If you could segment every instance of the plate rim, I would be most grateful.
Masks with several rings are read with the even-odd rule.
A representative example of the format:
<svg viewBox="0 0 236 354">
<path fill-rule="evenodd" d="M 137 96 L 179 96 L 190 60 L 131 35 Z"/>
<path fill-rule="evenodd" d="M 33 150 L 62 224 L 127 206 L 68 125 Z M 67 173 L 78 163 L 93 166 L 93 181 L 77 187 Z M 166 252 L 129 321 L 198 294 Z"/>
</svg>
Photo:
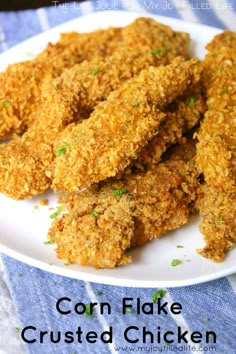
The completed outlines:
<svg viewBox="0 0 236 354">
<path fill-rule="evenodd" d="M 14 250 L 7 246 L 0 243 L 0 252 L 27 264 L 51 273 L 75 279 L 117 286 L 147 288 L 166 287 L 171 288 L 187 286 L 203 283 L 221 278 L 227 276 L 236 272 L 236 265 L 204 276 L 203 275 L 194 278 L 170 281 L 158 280 L 144 280 L 117 278 L 106 275 L 99 275 L 99 269 L 97 275 L 70 269 L 67 267 L 64 268 L 56 265 L 50 265 L 44 261 L 41 261 L 30 256 Z M 103 17 L 104 15 L 109 16 L 122 16 L 122 18 L 126 17 L 130 20 L 136 17 L 144 17 L 153 18 L 158 21 L 167 25 L 175 27 L 174 25 L 186 27 L 187 32 L 189 27 L 201 28 L 203 30 L 210 30 L 213 35 L 220 33 L 222 29 L 217 28 L 198 23 L 194 23 L 179 19 L 157 15 L 157 14 L 107 10 L 105 11 L 98 11 L 73 19 L 34 36 L 12 47 L 0 54 L 0 61 L 3 60 L 13 52 L 17 51 L 22 47 L 38 41 L 48 35 L 52 36 L 57 33 L 66 32 L 64 28 L 69 27 L 78 26 L 78 23 L 87 19 Z M 46 42 L 50 42 L 49 38 Z"/>
</svg>

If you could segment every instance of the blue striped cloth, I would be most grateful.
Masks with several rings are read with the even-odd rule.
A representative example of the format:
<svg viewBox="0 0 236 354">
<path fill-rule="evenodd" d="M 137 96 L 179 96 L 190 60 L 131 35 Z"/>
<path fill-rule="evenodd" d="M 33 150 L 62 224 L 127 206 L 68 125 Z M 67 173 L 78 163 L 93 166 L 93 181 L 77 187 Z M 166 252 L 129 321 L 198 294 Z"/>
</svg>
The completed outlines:
<svg viewBox="0 0 236 354">
<path fill-rule="evenodd" d="M 35 343 L 25 344 L 26 351 L 33 354 L 91 354 L 130 353 L 134 352 L 147 353 L 192 353 L 199 352 L 203 353 L 236 354 L 236 275 L 230 276 L 207 283 L 188 287 L 162 289 L 167 292 L 158 305 L 177 303 L 181 304 L 183 308 L 180 314 L 173 314 L 169 307 L 167 315 L 163 310 L 157 315 L 158 303 L 154 305 L 154 314 L 148 314 L 148 304 L 139 315 L 135 305 L 139 297 L 141 303 L 152 303 L 155 289 L 143 288 L 131 288 L 97 284 L 71 279 L 48 273 L 22 263 L 2 254 L 2 260 L 4 265 L 9 287 L 16 309 L 19 321 L 18 326 L 22 328 L 33 326 L 24 334 L 28 340 L 36 339 Z M 48 8 L 16 12 L 0 13 L 0 51 L 3 51 L 36 34 L 74 18 L 97 11 L 106 10 L 116 10 L 133 11 L 141 13 L 153 13 L 221 28 L 236 30 L 236 1 L 224 0 L 188 0 L 152 0 L 136 0 L 124 1 L 114 0 L 112 1 L 99 1 L 58 5 L 56 1 Z M 168 346 L 163 334 L 169 331 L 177 332 L 179 327 L 183 333 L 187 331 L 186 339 L 190 340 L 191 333 L 198 330 L 203 337 L 202 343 L 188 344 L 183 341 L 179 344 L 176 335 L 173 343 Z M 91 316 L 85 313 L 80 315 L 74 311 L 75 305 L 80 302 L 84 304 L 95 303 L 104 303 L 104 314 L 99 309 Z M 133 298 L 133 308 L 122 315 L 122 298 Z M 54 331 L 53 341 L 57 342 L 59 330 L 61 334 L 61 340 L 56 343 L 52 343 L 48 334 L 44 334 L 44 343 L 40 343 L 39 331 Z M 78 328 L 84 332 L 74 336 L 74 343 L 65 343 L 65 332 L 76 332 Z M 61 312 L 72 311 L 66 315 L 56 311 L 56 302 L 63 297 L 68 297 L 59 306 Z M 214 332 L 207 344 L 205 336 L 207 331 Z M 97 339 L 92 338 L 93 334 L 86 338 L 89 331 L 94 331 L 98 335 Z M 112 332 L 112 340 L 109 344 L 109 335 L 103 336 L 104 331 Z M 143 342 L 143 330 L 151 332 L 146 335 L 147 343 Z M 80 305 L 77 312 L 82 311 L 84 305 Z M 67 333 L 67 341 L 73 334 Z M 217 340 L 214 344 L 214 333 L 216 333 Z M 107 310 L 110 305 L 111 313 Z M 158 341 L 158 334 L 162 336 Z M 154 343 L 149 343 L 152 338 Z"/>
</svg>

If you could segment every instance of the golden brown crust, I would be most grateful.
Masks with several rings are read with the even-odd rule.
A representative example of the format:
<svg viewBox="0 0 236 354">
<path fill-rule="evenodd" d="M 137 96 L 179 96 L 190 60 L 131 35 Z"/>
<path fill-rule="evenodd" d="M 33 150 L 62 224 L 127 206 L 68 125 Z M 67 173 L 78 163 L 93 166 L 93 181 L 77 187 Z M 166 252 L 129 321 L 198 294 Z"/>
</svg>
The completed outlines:
<svg viewBox="0 0 236 354">
<path fill-rule="evenodd" d="M 213 260 L 216 262 L 222 262 L 228 251 L 236 246 L 236 193 L 219 192 L 213 188 L 207 185 L 201 187 L 198 199 L 197 206 L 199 209 L 202 216 L 202 220 L 200 224 L 200 231 L 203 233 L 206 244 L 203 249 L 199 249 L 198 252 L 205 257 Z"/>
<path fill-rule="evenodd" d="M 56 149 L 64 143 L 68 144 L 65 152 L 55 160 L 53 175 L 53 188 L 70 191 L 74 191 L 80 188 L 113 176 L 126 168 L 131 161 L 135 159 L 138 153 L 157 132 L 164 115 L 158 110 L 163 108 L 189 87 L 199 81 L 200 73 L 198 61 L 194 59 L 184 62 L 180 57 L 171 64 L 165 67 L 156 68 L 152 67 L 142 71 L 140 75 L 123 84 L 120 89 L 113 91 L 105 102 L 99 104 L 91 115 L 89 119 L 64 131 Z"/>
<path fill-rule="evenodd" d="M 119 180 L 112 180 L 90 187 L 90 189 L 79 194 L 65 192 L 60 195 L 59 202 L 64 204 L 65 214 L 59 219 L 54 221 L 48 235 L 58 245 L 57 252 L 58 256 L 67 262 L 98 267 L 106 267 L 111 268 L 122 263 L 127 264 L 132 260 L 124 254 L 130 247 L 139 246 L 150 240 L 160 237 L 168 231 L 175 229 L 185 224 L 192 209 L 192 204 L 195 199 L 198 186 L 196 171 L 193 167 L 191 160 L 194 154 L 194 141 L 190 140 L 184 144 L 173 148 L 168 159 L 147 172 L 127 175 Z M 186 147 L 193 153 L 185 154 Z"/>
</svg>

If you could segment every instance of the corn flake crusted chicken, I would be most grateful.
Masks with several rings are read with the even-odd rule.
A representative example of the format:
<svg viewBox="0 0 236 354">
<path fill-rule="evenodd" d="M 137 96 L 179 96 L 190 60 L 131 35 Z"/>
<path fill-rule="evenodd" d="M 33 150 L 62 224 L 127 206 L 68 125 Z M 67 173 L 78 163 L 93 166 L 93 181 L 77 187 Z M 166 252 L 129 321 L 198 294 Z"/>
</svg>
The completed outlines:
<svg viewBox="0 0 236 354">
<path fill-rule="evenodd" d="M 185 144 L 174 147 L 166 160 L 145 173 L 135 173 L 125 176 L 119 180 L 109 180 L 93 186 L 79 194 L 62 192 L 58 202 L 63 203 L 65 212 L 61 217 L 53 222 L 48 235 L 57 245 L 57 256 L 68 263 L 74 263 L 101 268 L 112 268 L 119 265 L 127 264 L 131 262 L 130 256 L 126 255 L 126 251 L 132 247 L 141 245 L 150 240 L 158 238 L 170 230 L 174 230 L 187 222 L 189 215 L 194 209 L 194 202 L 198 186 L 197 174 L 192 162 L 195 151 L 193 140 L 189 139 Z"/>
<path fill-rule="evenodd" d="M 152 67 L 142 71 L 138 76 L 125 83 L 118 89 L 110 94 L 107 100 L 99 104 L 89 118 L 78 125 L 70 126 L 63 133 L 55 151 L 65 146 L 63 153 L 54 161 L 53 180 L 52 188 L 70 191 L 74 191 L 115 175 L 124 170 L 147 143 L 158 131 L 159 126 L 165 116 L 161 111 L 179 95 L 189 87 L 198 82 L 200 78 L 199 62 L 194 59 L 184 62 L 182 58 L 177 58 L 169 66 L 156 68 Z"/>
<path fill-rule="evenodd" d="M 0 101 L 0 139 L 5 139 L 14 136 L 14 134 L 21 134 L 27 127 L 31 126 L 38 117 L 38 113 L 36 113 L 43 103 L 42 98 L 43 89 L 42 85 L 46 79 L 49 82 L 58 76 L 61 75 L 64 69 L 72 67 L 77 63 L 94 58 L 94 56 L 104 57 L 111 54 L 116 48 L 117 44 L 121 38 L 121 32 L 119 28 L 110 28 L 106 30 L 100 30 L 89 33 L 81 33 L 72 32 L 62 34 L 60 40 L 55 44 L 48 44 L 45 50 L 33 59 L 15 64 L 10 65 L 5 72 L 0 73 L 0 82 L 1 86 Z"/>
</svg>

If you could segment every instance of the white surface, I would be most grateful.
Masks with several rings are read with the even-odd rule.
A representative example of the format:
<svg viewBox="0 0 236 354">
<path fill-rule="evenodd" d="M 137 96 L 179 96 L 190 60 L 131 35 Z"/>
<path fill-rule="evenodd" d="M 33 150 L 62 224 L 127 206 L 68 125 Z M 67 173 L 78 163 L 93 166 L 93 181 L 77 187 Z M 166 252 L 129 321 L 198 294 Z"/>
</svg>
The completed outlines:
<svg viewBox="0 0 236 354">
<path fill-rule="evenodd" d="M 76 265 L 64 266 L 63 262 L 57 259 L 54 250 L 55 245 L 47 246 L 42 243 L 46 240 L 47 231 L 51 221 L 49 215 L 53 212 L 42 206 L 35 210 L 34 205 L 39 203 L 41 196 L 30 201 L 17 202 L 0 195 L 0 201 L 1 212 L 0 217 L 0 251 L 36 267 L 70 277 L 91 281 L 123 286 L 154 287 L 160 286 L 173 287 L 199 283 L 221 277 L 236 272 L 236 266 L 235 261 L 236 249 L 229 254 L 224 262 L 217 264 L 203 258 L 196 253 L 195 249 L 203 246 L 202 236 L 198 230 L 198 220 L 194 219 L 184 227 L 167 235 L 162 239 L 151 242 L 144 247 L 132 251 L 133 265 L 111 269 L 97 270 Z M 28 58 L 26 53 L 30 52 L 35 54 L 43 48 L 49 40 L 56 41 L 59 37 L 59 33 L 71 30 L 88 31 L 98 28 L 105 28 L 110 25 L 115 26 L 126 25 L 139 15 L 130 13 L 118 12 L 107 12 L 105 13 L 97 13 L 72 21 L 33 38 L 11 49 L 0 56 L 0 69 L 6 68 L 7 63 Z M 171 26 L 175 29 L 189 32 L 192 39 L 192 54 L 202 59 L 204 53 L 204 45 L 211 40 L 214 35 L 221 31 L 209 27 L 158 16 L 150 16 L 157 20 Z M 45 195 L 50 201 L 49 207 L 56 205 L 55 197 L 51 192 Z M 183 262 L 177 267 L 171 266 L 171 260 L 177 258 Z M 185 248 L 176 248 L 178 244 L 183 245 Z"/>
</svg>

